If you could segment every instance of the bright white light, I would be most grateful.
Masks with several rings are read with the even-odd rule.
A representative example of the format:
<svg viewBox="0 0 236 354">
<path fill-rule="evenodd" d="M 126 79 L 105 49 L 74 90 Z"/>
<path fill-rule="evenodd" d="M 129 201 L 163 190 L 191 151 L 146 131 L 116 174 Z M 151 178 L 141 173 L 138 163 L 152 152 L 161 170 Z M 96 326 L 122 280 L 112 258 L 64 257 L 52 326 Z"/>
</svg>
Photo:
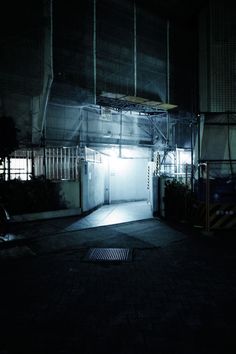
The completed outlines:
<svg viewBox="0 0 236 354">
<path fill-rule="evenodd" d="M 122 148 L 122 157 L 128 158 L 132 158 L 136 157 L 137 153 L 136 151 L 129 148 Z"/>
<path fill-rule="evenodd" d="M 191 151 L 182 149 L 177 149 L 179 156 L 179 163 L 180 165 L 185 164 L 191 164 Z"/>
<path fill-rule="evenodd" d="M 125 170 L 125 160 L 122 159 L 117 157 L 112 157 L 111 155 L 110 160 L 110 165 L 111 173 L 113 173 L 118 174 L 116 173 L 122 174 Z"/>
<path fill-rule="evenodd" d="M 126 111 L 124 114 L 124 115 L 129 116 L 137 117 L 141 116 L 146 115 L 145 113 L 141 113 L 137 111 Z"/>
<path fill-rule="evenodd" d="M 27 173 L 30 174 L 31 172 L 31 164 L 28 159 L 28 167 L 27 164 L 27 159 L 23 158 L 11 158 L 10 163 L 11 175 L 11 179 L 16 179 L 27 180 L 28 178 Z"/>
<path fill-rule="evenodd" d="M 112 158 L 117 158 L 118 156 L 118 149 L 117 149 L 113 147 L 109 150 L 109 156 Z"/>
</svg>

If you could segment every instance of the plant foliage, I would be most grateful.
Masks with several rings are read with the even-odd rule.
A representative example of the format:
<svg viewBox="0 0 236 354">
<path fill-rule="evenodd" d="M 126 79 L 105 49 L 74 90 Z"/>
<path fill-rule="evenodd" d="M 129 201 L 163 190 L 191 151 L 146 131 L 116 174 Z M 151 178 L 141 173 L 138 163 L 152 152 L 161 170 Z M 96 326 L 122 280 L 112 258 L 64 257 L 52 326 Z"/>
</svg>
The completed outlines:
<svg viewBox="0 0 236 354">
<path fill-rule="evenodd" d="M 15 126 L 15 122 L 11 116 L 1 116 L 0 119 L 0 159 L 3 159 L 8 156 L 19 147 L 17 136 L 17 130 Z"/>
</svg>

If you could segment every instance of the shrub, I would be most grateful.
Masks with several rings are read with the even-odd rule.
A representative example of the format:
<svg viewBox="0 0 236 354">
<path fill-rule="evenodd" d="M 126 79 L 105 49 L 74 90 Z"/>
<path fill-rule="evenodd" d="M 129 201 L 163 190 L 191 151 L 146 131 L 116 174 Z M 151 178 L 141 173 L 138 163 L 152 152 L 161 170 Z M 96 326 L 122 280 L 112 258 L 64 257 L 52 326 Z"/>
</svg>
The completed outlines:
<svg viewBox="0 0 236 354">
<path fill-rule="evenodd" d="M 11 215 L 27 213 L 40 212 L 44 211 L 57 210 L 65 208 L 64 203 L 60 200 L 59 191 L 59 184 L 48 180 L 34 179 L 35 180 L 25 181 L 16 180 L 4 181 L 0 181 L 0 196 L 1 202 L 5 207 Z"/>
</svg>

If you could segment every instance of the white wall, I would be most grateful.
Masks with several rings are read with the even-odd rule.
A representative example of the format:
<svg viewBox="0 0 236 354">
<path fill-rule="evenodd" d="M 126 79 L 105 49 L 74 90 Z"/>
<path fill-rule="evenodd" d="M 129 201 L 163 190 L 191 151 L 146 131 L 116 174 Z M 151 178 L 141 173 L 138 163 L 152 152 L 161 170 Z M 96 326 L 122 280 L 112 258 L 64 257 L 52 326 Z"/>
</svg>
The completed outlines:
<svg viewBox="0 0 236 354">
<path fill-rule="evenodd" d="M 96 163 L 81 161 L 81 182 L 82 188 L 81 192 L 82 200 L 82 212 L 88 211 L 104 203 L 104 195 L 105 185 L 104 187 L 105 179 L 105 166 L 101 163 Z"/>
<path fill-rule="evenodd" d="M 148 159 L 123 159 L 115 158 L 110 161 L 110 200 L 112 204 L 112 202 L 133 201 L 144 200 L 148 198 L 147 187 L 147 171 Z"/>
<path fill-rule="evenodd" d="M 106 163 L 96 163 L 81 161 L 81 182 L 82 212 L 88 211 L 100 205 L 104 204 L 105 200 L 105 191 L 107 187 L 109 190 L 109 198 L 107 198 L 106 203 L 109 199 L 109 203 L 126 202 L 130 201 L 147 200 L 148 198 L 147 183 L 147 171 L 148 159 L 121 159 L 115 158 L 110 161 L 110 168 L 106 168 Z M 109 175 L 105 176 L 107 172 Z"/>
</svg>

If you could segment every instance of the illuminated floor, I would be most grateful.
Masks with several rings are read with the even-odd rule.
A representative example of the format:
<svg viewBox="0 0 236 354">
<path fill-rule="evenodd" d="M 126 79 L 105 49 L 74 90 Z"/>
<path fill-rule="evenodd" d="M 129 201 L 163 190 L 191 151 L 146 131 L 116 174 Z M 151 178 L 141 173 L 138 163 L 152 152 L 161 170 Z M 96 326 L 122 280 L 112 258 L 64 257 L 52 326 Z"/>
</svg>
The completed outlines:
<svg viewBox="0 0 236 354">
<path fill-rule="evenodd" d="M 105 205 L 86 216 L 82 218 L 68 226 L 65 230 L 68 231 L 80 229 L 84 229 L 93 227 L 109 225 L 139 220 L 148 219 L 153 217 L 151 207 L 146 201 L 140 201 L 138 202 L 133 202 L 123 203 L 117 204 Z"/>
<path fill-rule="evenodd" d="M 77 216 L 44 220 L 37 220 L 29 222 L 12 224 L 9 231 L 5 237 L 1 238 L 0 241 L 11 241 L 16 239 L 40 237 L 42 235 L 52 235 L 59 232 L 63 233 L 73 231 L 98 227 L 99 226 L 103 226 L 123 223 L 128 222 L 148 219 L 153 218 L 151 207 L 147 201 L 140 201 L 138 202 L 130 202 L 118 204 L 105 205 L 86 216 Z"/>
</svg>

